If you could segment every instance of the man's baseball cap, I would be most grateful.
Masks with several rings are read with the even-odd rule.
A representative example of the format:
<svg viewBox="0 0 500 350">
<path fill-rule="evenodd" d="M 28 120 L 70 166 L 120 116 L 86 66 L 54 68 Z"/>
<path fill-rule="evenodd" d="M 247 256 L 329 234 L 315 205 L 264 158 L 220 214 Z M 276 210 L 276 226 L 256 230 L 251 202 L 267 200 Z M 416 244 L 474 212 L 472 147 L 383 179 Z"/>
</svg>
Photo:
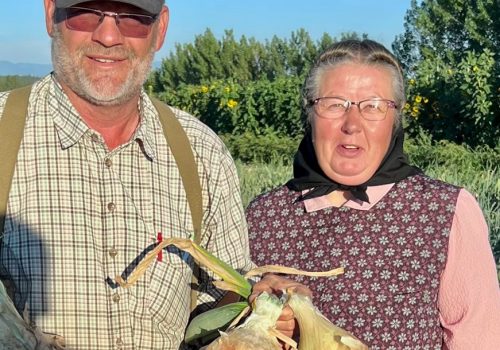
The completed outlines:
<svg viewBox="0 0 500 350">
<path fill-rule="evenodd" d="M 165 0 L 100 0 L 103 1 L 111 1 L 123 3 L 132 5 L 142 9 L 154 15 L 159 14 L 161 10 Z M 90 0 L 56 0 L 55 3 L 57 8 L 65 8 L 77 5 L 78 4 L 89 1 Z"/>
</svg>

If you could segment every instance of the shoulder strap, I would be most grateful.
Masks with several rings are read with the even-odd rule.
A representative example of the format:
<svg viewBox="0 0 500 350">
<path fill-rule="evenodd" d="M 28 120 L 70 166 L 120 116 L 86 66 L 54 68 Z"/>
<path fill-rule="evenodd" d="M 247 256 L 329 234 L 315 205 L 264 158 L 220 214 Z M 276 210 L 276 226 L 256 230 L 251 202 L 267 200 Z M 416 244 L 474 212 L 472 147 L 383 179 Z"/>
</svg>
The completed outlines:
<svg viewBox="0 0 500 350">
<path fill-rule="evenodd" d="M 190 209 L 192 217 L 194 232 L 193 240 L 196 244 L 200 244 L 201 238 L 202 214 L 202 192 L 195 159 L 191 147 L 190 143 L 184 130 L 178 120 L 169 107 L 162 102 L 155 98 L 151 97 L 153 104 L 158 111 L 163 130 L 168 144 L 171 149 L 180 173 Z M 193 272 L 191 298 L 191 311 L 195 310 L 197 303 L 197 292 L 194 288 L 198 284 L 197 277 L 199 275 L 198 266 L 195 264 Z"/>
<path fill-rule="evenodd" d="M 7 207 L 7 203 L 16 162 L 19 149 L 23 135 L 26 118 L 29 97 L 31 89 L 31 85 L 25 87 L 16 89 L 10 92 L 5 105 L 2 118 L 0 118 L 0 155 L 2 166 L 0 173 L 0 243 L 1 243 Z"/>
</svg>

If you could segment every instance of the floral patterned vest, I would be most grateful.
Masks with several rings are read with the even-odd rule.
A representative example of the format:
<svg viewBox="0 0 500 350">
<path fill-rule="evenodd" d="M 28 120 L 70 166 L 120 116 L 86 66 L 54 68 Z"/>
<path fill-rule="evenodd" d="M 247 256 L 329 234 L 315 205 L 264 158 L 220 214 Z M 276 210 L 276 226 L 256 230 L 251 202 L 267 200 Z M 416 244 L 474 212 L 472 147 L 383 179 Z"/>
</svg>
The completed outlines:
<svg viewBox="0 0 500 350">
<path fill-rule="evenodd" d="M 298 194 L 283 186 L 257 197 L 248 207 L 247 214 L 250 236 L 250 247 L 253 260 L 257 265 L 278 264 L 309 270 L 328 270 L 341 266 L 345 268 L 345 274 L 336 277 L 320 278 L 297 277 L 299 281 L 308 285 L 313 292 L 315 305 L 335 324 L 353 333 L 373 350 L 382 349 L 442 349 L 442 335 L 437 304 L 440 276 L 446 263 L 448 240 L 457 198 L 460 188 L 417 174 L 398 183 L 372 208 L 365 211 L 344 207 L 338 208 L 332 207 L 307 213 L 302 202 L 297 201 Z"/>
</svg>

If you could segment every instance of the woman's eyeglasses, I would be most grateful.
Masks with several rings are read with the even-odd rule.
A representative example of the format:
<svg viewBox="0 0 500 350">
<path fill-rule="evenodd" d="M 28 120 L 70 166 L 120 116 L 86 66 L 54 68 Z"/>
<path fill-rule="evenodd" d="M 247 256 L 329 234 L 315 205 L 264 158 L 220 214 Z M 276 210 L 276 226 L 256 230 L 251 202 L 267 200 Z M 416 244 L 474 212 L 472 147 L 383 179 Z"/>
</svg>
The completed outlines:
<svg viewBox="0 0 500 350">
<path fill-rule="evenodd" d="M 317 115 L 322 118 L 329 119 L 337 119 L 343 117 L 348 111 L 352 105 L 357 106 L 360 114 L 364 119 L 371 121 L 380 121 L 385 119 L 388 109 L 396 109 L 397 105 L 394 101 L 386 99 L 369 99 L 356 102 L 338 97 L 321 97 L 309 102 L 309 105 L 313 107 Z"/>
<path fill-rule="evenodd" d="M 71 30 L 90 32 L 94 32 L 103 21 L 105 16 L 113 17 L 120 32 L 123 36 L 137 38 L 144 38 L 148 36 L 151 30 L 152 24 L 157 20 L 157 15 L 134 14 L 124 13 L 118 13 L 107 11 L 102 11 L 94 9 L 79 7 L 70 7 L 65 9 L 66 21 L 66 27 Z"/>
</svg>

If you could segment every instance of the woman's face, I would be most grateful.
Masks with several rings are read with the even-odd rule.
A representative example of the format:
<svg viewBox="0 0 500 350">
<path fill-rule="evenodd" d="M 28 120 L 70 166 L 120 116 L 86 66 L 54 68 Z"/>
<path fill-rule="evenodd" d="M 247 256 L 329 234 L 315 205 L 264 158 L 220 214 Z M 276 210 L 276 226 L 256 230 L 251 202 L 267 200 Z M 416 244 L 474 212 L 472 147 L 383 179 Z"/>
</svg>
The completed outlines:
<svg viewBox="0 0 500 350">
<path fill-rule="evenodd" d="M 339 183 L 347 185 L 359 185 L 369 180 L 378 168 L 388 149 L 391 138 L 396 110 L 392 108 L 388 109 L 385 119 L 380 121 L 370 121 L 365 119 L 360 115 L 358 107 L 352 104 L 350 109 L 339 119 L 328 119 L 322 118 L 315 114 L 311 121 L 313 140 L 316 154 L 321 168 L 329 178 Z M 372 98 L 379 98 L 393 100 L 392 75 L 386 68 L 352 63 L 345 63 L 325 73 L 321 82 L 318 97 L 334 96 L 357 102 Z"/>
</svg>

